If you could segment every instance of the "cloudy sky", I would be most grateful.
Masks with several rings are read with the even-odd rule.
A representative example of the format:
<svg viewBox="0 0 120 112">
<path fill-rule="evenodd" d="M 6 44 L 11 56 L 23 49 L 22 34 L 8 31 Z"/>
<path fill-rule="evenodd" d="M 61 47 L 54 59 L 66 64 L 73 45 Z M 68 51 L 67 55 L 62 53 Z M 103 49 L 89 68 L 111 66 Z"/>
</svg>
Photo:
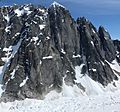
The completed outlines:
<svg viewBox="0 0 120 112">
<path fill-rule="evenodd" d="M 72 15 L 75 19 L 80 16 L 84 16 L 88 19 L 93 22 L 93 23 L 97 28 L 101 25 L 105 27 L 110 33 L 112 38 L 115 39 L 120 39 L 120 0 L 56 0 L 58 2 L 62 4 L 68 9 L 69 9 Z M 54 0 L 0 0 L 0 5 L 11 5 L 15 3 L 15 4 L 19 4 L 30 3 L 43 5 L 47 7 L 51 4 Z"/>
</svg>

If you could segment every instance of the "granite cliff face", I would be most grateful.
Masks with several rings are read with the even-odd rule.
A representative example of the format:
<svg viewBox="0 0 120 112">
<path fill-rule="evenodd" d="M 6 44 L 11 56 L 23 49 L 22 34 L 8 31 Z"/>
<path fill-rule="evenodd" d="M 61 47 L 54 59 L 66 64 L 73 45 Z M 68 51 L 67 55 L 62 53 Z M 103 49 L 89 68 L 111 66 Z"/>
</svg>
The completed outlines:
<svg viewBox="0 0 120 112">
<path fill-rule="evenodd" d="M 120 41 L 112 41 L 110 36 L 108 32 L 100 25 L 98 32 L 92 23 L 87 20 L 83 17 L 79 18 L 75 21 L 71 16 L 68 10 L 61 5 L 57 3 L 53 3 L 48 9 L 40 6 L 28 5 L 4 7 L 0 7 L 0 71 L 0 81 L 3 86 L 4 91 L 1 97 L 1 101 L 12 101 L 16 99 L 20 100 L 27 98 L 33 98 L 42 99 L 49 92 L 53 90 L 60 92 L 63 90 L 63 84 L 67 85 L 68 87 L 72 87 L 76 86 L 80 90 L 89 94 L 90 92 L 86 87 L 81 78 L 87 77 L 91 80 L 99 83 L 105 87 L 110 83 L 113 83 L 115 87 L 116 85 L 114 81 L 118 81 L 119 72 L 110 66 L 113 62 L 120 63 L 120 59 L 118 55 L 120 51 Z"/>
</svg>

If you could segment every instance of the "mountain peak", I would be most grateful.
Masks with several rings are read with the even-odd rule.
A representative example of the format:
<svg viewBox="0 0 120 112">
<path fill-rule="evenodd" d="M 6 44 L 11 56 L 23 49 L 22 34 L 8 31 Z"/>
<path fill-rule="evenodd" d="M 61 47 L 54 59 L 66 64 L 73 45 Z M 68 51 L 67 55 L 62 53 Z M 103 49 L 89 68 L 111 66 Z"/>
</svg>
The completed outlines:
<svg viewBox="0 0 120 112">
<path fill-rule="evenodd" d="M 58 92 L 62 95 L 76 97 L 76 90 L 79 95 L 95 95 L 103 93 L 106 88 L 107 91 L 109 87 L 113 91 L 119 89 L 120 77 L 119 79 L 120 71 L 120 44 L 112 41 L 109 34 L 102 27 L 97 31 L 93 24 L 84 17 L 78 18 L 77 22 L 73 19 L 68 10 L 66 10 L 63 6 L 56 2 L 52 2 L 54 3 L 48 9 L 41 6 L 37 6 L 33 5 L 29 6 L 25 5 L 15 6 L 12 8 L 0 8 L 0 12 L 1 17 L 0 22 L 0 60 L 0 101 L 8 102 L 7 101 L 21 100 L 27 98 L 32 98 L 41 99 L 46 98 L 46 94 L 54 90 Z M 110 83 L 110 87 L 106 86 Z M 98 83 L 102 84 L 99 87 Z M 103 90 L 101 88 L 103 84 Z M 119 82 L 116 81 L 119 80 Z"/>
<path fill-rule="evenodd" d="M 51 6 L 56 7 L 57 6 L 65 8 L 64 6 L 59 3 L 55 1 L 51 4 Z"/>
</svg>

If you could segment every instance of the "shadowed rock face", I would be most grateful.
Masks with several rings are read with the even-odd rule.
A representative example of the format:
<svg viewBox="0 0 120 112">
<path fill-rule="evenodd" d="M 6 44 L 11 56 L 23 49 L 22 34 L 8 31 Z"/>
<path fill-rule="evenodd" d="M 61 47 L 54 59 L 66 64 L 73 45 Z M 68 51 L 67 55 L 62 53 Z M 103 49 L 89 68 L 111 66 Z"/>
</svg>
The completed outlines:
<svg viewBox="0 0 120 112">
<path fill-rule="evenodd" d="M 116 58 L 119 64 L 120 64 L 120 41 L 118 40 L 114 40 L 113 42 L 116 49 L 116 54 L 115 52 Z"/>
<path fill-rule="evenodd" d="M 112 41 L 108 32 L 106 32 L 104 28 L 100 27 L 98 31 L 93 25 L 92 23 L 87 20 L 84 17 L 78 18 L 76 22 L 71 16 L 68 10 L 61 6 L 53 4 L 47 9 L 41 6 L 37 7 L 32 5 L 17 6 L 9 7 L 4 7 L 0 8 L 0 67 L 1 71 L 0 76 L 1 82 L 5 91 L 2 95 L 2 101 L 12 101 L 16 99 L 34 98 L 41 99 L 50 91 L 54 89 L 61 93 L 63 81 L 64 78 L 66 84 L 70 86 L 79 85 L 83 88 L 82 85 L 75 82 L 76 78 L 75 67 L 84 64 L 81 70 L 81 74 L 86 74 L 94 80 L 100 83 L 105 86 L 114 80 L 118 79 L 114 73 L 112 69 L 107 62 L 111 63 L 116 57 L 116 50 L 120 51 L 120 43 L 116 41 Z M 119 57 L 117 57 L 118 61 L 120 64 Z"/>
</svg>

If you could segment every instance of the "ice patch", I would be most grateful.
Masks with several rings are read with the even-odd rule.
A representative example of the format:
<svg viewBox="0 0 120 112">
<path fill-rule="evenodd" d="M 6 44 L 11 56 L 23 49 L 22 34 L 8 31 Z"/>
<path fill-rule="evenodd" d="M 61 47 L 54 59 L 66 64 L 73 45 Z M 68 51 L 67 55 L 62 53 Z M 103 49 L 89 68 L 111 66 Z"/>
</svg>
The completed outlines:
<svg viewBox="0 0 120 112">
<path fill-rule="evenodd" d="M 12 51 L 11 45 L 9 48 L 3 48 L 3 51 L 8 52 Z"/>
<path fill-rule="evenodd" d="M 92 27 L 92 32 L 95 33 L 96 33 L 93 28 Z"/>
<path fill-rule="evenodd" d="M 69 73 L 71 71 L 67 70 L 66 73 Z"/>
<path fill-rule="evenodd" d="M 11 28 L 11 26 L 7 26 L 5 29 L 5 32 L 9 32 Z"/>
<path fill-rule="evenodd" d="M 2 61 L 7 62 L 9 61 L 9 57 L 12 51 L 12 47 L 11 49 L 12 46 L 8 47 L 10 48 L 3 48 L 3 51 L 7 52 L 5 54 L 6 57 L 2 57 L 2 59 L 1 57 Z"/>
<path fill-rule="evenodd" d="M 46 39 L 49 40 L 50 38 L 51 37 L 47 36 Z"/>
<path fill-rule="evenodd" d="M 45 10 L 44 9 L 40 9 L 39 7 L 39 11 L 43 13 L 45 13 Z"/>
<path fill-rule="evenodd" d="M 91 70 L 94 72 L 98 71 L 97 70 L 93 68 L 94 69 L 88 69 Z"/>
<path fill-rule="evenodd" d="M 46 56 L 48 57 L 43 57 L 43 59 L 52 59 L 54 57 L 52 56 Z"/>
<path fill-rule="evenodd" d="M 93 40 L 92 42 L 91 40 L 91 44 L 94 46 Z"/>
<path fill-rule="evenodd" d="M 39 25 L 40 30 L 43 30 L 44 29 L 46 25 L 42 24 L 43 25 Z"/>
<path fill-rule="evenodd" d="M 31 14 L 32 11 L 30 11 L 29 6 L 28 8 L 27 6 L 22 9 L 23 10 L 17 9 L 13 11 L 17 14 L 18 18 L 19 17 L 26 13 L 27 15 Z"/>
<path fill-rule="evenodd" d="M 10 18 L 8 14 L 5 16 L 3 16 L 7 22 L 8 24 L 10 20 Z"/>
<path fill-rule="evenodd" d="M 14 77 L 16 69 L 15 68 L 11 74 L 10 72 L 11 78 L 12 79 L 16 78 Z"/>
<path fill-rule="evenodd" d="M 19 32 L 15 34 L 15 37 L 21 34 Z"/>
<path fill-rule="evenodd" d="M 80 58 L 81 57 L 78 53 L 77 55 L 73 55 L 73 58 Z"/>
<path fill-rule="evenodd" d="M 42 62 L 41 59 L 39 63 L 41 66 Z"/>
<path fill-rule="evenodd" d="M 40 34 L 41 35 L 43 35 L 42 31 Z"/>
<path fill-rule="evenodd" d="M 35 43 L 33 44 L 36 44 L 39 38 L 37 37 L 32 37 L 31 42 L 34 41 Z"/>
<path fill-rule="evenodd" d="M 91 69 L 95 72 L 98 70 L 95 69 Z"/>
<path fill-rule="evenodd" d="M 24 86 L 29 78 L 27 76 L 26 79 L 24 79 L 22 83 L 21 82 L 20 87 Z"/>
<path fill-rule="evenodd" d="M 37 24 L 37 22 L 32 20 L 33 23 L 36 24 Z"/>
<path fill-rule="evenodd" d="M 19 17 L 23 15 L 24 14 L 24 10 L 17 9 L 13 11 L 17 14 L 18 18 Z"/>
<path fill-rule="evenodd" d="M 61 53 L 65 54 L 67 53 L 63 50 L 65 49 L 61 49 Z"/>
<path fill-rule="evenodd" d="M 24 7 L 24 12 L 28 14 L 27 15 L 31 14 L 33 12 L 29 10 L 31 9 L 27 6 Z"/>
<path fill-rule="evenodd" d="M 66 22 L 64 21 L 66 20 L 62 19 L 62 23 Z"/>
<path fill-rule="evenodd" d="M 101 62 L 104 67 L 105 65 L 103 61 L 102 60 Z"/>
</svg>

